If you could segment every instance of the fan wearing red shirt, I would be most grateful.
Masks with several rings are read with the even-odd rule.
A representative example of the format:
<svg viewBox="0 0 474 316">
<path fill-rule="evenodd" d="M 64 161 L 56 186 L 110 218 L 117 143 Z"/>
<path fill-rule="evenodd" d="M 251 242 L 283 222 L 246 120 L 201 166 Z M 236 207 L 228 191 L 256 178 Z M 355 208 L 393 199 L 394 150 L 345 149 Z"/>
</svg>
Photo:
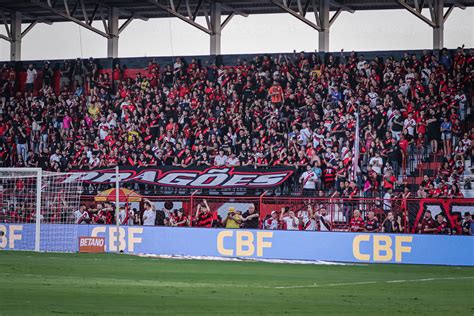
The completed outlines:
<svg viewBox="0 0 474 316">
<path fill-rule="evenodd" d="M 173 219 L 174 219 L 173 222 L 172 226 L 183 227 L 189 226 L 188 225 L 188 219 L 184 212 L 184 210 L 185 209 L 181 208 L 174 212 L 176 212 L 176 214 Z"/>
<path fill-rule="evenodd" d="M 209 228 L 212 227 L 213 217 L 213 215 L 210 209 L 206 200 L 204 200 L 202 204 L 198 204 L 197 209 L 196 215 L 197 225 L 199 227 L 205 227 Z"/>
<path fill-rule="evenodd" d="M 353 216 L 350 221 L 350 231 L 353 232 L 357 232 L 364 231 L 365 229 L 365 223 L 361 216 L 361 214 L 359 210 L 354 210 Z"/>
<path fill-rule="evenodd" d="M 437 232 L 437 226 L 435 220 L 432 218 L 431 211 L 427 210 L 426 212 L 425 210 L 424 216 L 420 223 L 418 225 L 418 233 L 425 234 L 432 234 L 436 232 Z"/>
</svg>

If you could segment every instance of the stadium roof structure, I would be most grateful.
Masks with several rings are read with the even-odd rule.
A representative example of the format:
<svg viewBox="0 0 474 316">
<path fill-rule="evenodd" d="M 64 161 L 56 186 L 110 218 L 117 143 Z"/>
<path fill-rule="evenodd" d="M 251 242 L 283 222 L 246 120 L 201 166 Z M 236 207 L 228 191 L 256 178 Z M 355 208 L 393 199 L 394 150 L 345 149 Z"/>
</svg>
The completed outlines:
<svg viewBox="0 0 474 316">
<path fill-rule="evenodd" d="M 21 40 L 38 23 L 73 22 L 107 39 L 107 56 L 113 58 L 118 57 L 119 34 L 135 19 L 147 20 L 151 18 L 175 17 L 210 35 L 210 55 L 220 55 L 222 30 L 236 14 L 242 16 L 276 13 L 287 13 L 311 27 L 319 34 L 319 52 L 329 52 L 329 29 L 342 11 L 354 12 L 360 10 L 405 9 L 429 25 L 433 30 L 433 49 L 441 49 L 443 45 L 444 23 L 455 8 L 463 9 L 467 6 L 474 6 L 474 0 L 305 0 L 244 0 L 240 1 L 220 0 L 140 0 L 136 1 L 124 0 L 1 0 L 0 5 L 0 24 L 5 25 L 6 35 L 0 34 L 1 39 L 11 42 L 11 60 L 16 61 L 21 60 Z M 103 27 L 98 28 L 91 23 L 95 21 L 102 21 Z M 206 24 L 201 24 L 196 21 L 197 17 L 204 17 Z M 308 18 L 310 14 L 314 14 L 314 19 Z M 28 24 L 23 30 L 21 24 Z"/>
</svg>

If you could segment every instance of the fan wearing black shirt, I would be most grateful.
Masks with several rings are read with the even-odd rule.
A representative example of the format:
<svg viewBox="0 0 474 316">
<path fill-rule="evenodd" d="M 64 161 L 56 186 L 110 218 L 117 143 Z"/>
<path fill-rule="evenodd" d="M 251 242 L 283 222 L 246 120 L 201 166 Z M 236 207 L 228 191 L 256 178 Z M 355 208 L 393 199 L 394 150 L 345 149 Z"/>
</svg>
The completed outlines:
<svg viewBox="0 0 474 316">
<path fill-rule="evenodd" d="M 365 222 L 365 231 L 368 232 L 378 232 L 379 228 L 379 222 L 377 218 L 375 215 L 374 211 L 369 211 L 367 215 L 367 218 Z"/>
<path fill-rule="evenodd" d="M 395 233 L 400 232 L 400 227 L 399 223 L 395 220 L 394 215 L 392 212 L 389 212 L 386 218 L 382 224 L 382 232 L 387 233 Z"/>
<path fill-rule="evenodd" d="M 252 203 L 248 209 L 242 216 L 242 227 L 248 229 L 257 229 L 259 226 L 259 215 L 257 211 L 256 213 L 255 207 Z"/>
</svg>

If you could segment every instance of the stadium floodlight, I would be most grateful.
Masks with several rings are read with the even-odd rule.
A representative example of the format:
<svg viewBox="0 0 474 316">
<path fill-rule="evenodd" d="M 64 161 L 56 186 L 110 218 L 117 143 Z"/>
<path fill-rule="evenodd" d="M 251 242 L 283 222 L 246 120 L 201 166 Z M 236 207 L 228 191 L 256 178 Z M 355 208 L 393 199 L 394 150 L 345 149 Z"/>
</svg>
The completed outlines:
<svg viewBox="0 0 474 316">
<path fill-rule="evenodd" d="M 73 252 L 77 249 L 77 225 L 70 225 L 75 223 L 74 214 L 79 209 L 83 183 L 74 176 L 74 180 L 69 180 L 68 173 L 56 173 L 44 171 L 40 168 L 0 168 L 0 223 L 4 223 L 3 227 L 12 226 L 21 231 L 21 250 Z"/>
</svg>

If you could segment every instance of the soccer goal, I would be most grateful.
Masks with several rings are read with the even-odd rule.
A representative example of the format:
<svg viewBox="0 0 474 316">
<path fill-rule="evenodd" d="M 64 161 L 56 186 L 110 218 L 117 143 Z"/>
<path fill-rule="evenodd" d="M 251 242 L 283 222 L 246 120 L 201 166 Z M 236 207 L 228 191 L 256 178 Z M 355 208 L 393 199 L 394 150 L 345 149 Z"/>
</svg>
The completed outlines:
<svg viewBox="0 0 474 316">
<path fill-rule="evenodd" d="M 79 209 L 82 190 L 82 183 L 74 177 L 71 181 L 70 174 L 46 172 L 39 168 L 0 168 L 0 249 L 9 249 L 43 251 L 73 252 L 77 250 L 77 225 L 74 225 L 74 212 Z"/>
</svg>

